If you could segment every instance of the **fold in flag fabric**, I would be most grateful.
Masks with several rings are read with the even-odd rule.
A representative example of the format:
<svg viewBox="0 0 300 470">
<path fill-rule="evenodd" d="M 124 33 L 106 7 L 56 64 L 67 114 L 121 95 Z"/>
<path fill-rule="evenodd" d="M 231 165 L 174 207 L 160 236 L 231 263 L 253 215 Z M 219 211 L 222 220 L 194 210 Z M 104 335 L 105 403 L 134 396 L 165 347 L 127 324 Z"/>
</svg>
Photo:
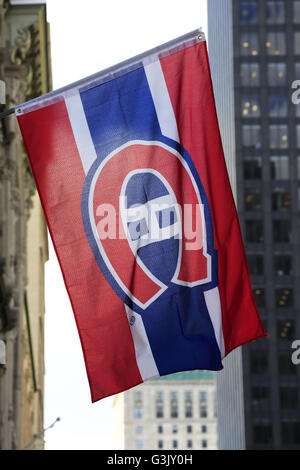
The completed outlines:
<svg viewBox="0 0 300 470">
<path fill-rule="evenodd" d="M 238 219 L 225 164 L 215 107 L 205 37 L 198 30 L 113 68 L 19 106 L 16 113 L 52 239 L 72 306 L 81 343 L 93 402 L 125 390 L 149 379 L 180 371 L 200 369 L 222 370 L 222 359 L 235 348 L 265 335 L 254 300 Z"/>
</svg>

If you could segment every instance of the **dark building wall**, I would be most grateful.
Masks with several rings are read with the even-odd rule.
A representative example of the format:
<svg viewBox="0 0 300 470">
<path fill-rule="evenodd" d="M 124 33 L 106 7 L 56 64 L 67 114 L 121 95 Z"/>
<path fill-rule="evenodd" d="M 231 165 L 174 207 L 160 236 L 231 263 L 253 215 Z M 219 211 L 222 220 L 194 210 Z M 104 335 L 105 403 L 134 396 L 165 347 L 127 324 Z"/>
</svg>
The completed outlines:
<svg viewBox="0 0 300 470">
<path fill-rule="evenodd" d="M 240 221 L 246 249 L 253 288 L 260 314 L 270 337 L 267 341 L 265 337 L 242 348 L 246 449 L 300 449 L 300 367 L 292 363 L 292 341 L 300 338 L 300 278 L 299 212 L 300 208 L 300 107 L 292 103 L 292 82 L 300 77 L 300 1 L 253 0 L 249 1 L 230 0 L 231 12 L 220 11 L 220 1 L 210 0 L 208 4 L 209 16 L 208 30 L 223 15 L 222 21 L 228 24 L 232 22 L 234 82 L 234 103 L 237 203 Z M 221 63 L 229 59 L 220 46 L 219 59 Z M 209 43 L 221 39 L 209 34 Z M 220 120 L 221 130 L 226 124 Z"/>
</svg>

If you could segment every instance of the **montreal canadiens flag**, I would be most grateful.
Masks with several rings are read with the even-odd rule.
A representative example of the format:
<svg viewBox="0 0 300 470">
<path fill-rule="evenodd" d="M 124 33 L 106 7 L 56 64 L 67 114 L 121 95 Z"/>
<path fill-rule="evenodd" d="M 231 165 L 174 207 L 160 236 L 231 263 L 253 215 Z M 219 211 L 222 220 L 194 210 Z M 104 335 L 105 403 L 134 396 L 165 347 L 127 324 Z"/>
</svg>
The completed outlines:
<svg viewBox="0 0 300 470">
<path fill-rule="evenodd" d="M 93 402 L 125 390 L 149 379 L 179 371 L 201 369 L 222 370 L 222 359 L 235 348 L 265 334 L 254 300 L 237 215 L 226 168 L 216 114 L 205 39 L 203 33 L 196 31 L 98 74 L 19 106 L 16 113 L 52 239 L 72 306 L 82 347 Z"/>
</svg>

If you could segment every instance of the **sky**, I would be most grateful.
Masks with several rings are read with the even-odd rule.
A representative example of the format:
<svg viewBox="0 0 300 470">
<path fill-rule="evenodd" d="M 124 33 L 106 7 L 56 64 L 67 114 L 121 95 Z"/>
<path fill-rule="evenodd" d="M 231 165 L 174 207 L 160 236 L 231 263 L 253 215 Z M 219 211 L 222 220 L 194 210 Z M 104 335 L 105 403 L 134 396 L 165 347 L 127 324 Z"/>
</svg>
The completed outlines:
<svg viewBox="0 0 300 470">
<path fill-rule="evenodd" d="M 206 0 L 189 0 L 185 3 L 181 0 L 107 0 L 47 0 L 47 15 L 50 25 L 53 89 L 56 89 L 109 67 L 166 42 L 201 27 L 206 34 Z M 46 304 L 45 327 L 45 407 L 44 425 L 46 429 L 58 416 L 61 420 L 45 432 L 45 450 L 109 450 L 116 449 L 114 435 L 113 396 L 92 404 L 80 343 L 71 306 L 52 245 L 49 238 L 49 260 L 46 264 L 45 279 L 45 300 Z"/>
</svg>

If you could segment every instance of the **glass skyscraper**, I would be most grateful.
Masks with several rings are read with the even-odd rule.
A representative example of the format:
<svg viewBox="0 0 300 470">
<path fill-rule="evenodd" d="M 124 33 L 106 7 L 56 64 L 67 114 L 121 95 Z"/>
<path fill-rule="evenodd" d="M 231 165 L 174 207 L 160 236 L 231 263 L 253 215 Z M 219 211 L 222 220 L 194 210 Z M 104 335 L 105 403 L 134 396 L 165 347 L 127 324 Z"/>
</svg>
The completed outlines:
<svg viewBox="0 0 300 470">
<path fill-rule="evenodd" d="M 262 338 L 242 348 L 242 368 L 245 444 L 246 449 L 300 449 L 300 366 L 292 363 L 292 342 L 300 337 L 300 140 L 300 105 L 293 104 L 292 97 L 293 92 L 292 83 L 300 77 L 300 1 L 234 0 L 228 1 L 208 0 L 209 17 L 208 30 L 212 21 L 232 23 L 232 50 L 226 59 L 220 55 L 219 61 L 231 60 L 233 73 L 234 132 L 236 163 L 236 197 L 238 210 L 256 302 L 266 330 L 270 335 L 269 339 Z M 222 41 L 221 37 L 212 34 L 211 41 Z M 221 10 L 227 4 L 227 18 Z M 215 55 L 217 49 L 212 44 Z M 210 49 L 210 37 L 208 43 Z"/>
</svg>

